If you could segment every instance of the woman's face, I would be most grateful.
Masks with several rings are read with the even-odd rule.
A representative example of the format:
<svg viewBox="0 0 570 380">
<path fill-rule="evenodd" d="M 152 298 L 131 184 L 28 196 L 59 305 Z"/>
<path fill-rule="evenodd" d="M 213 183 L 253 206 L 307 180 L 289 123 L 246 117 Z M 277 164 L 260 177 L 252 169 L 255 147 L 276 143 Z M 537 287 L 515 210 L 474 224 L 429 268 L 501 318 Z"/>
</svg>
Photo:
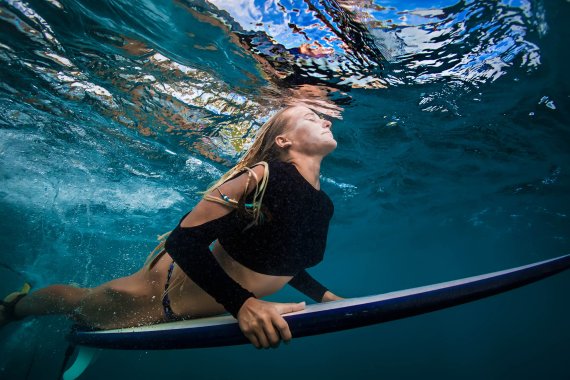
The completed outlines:
<svg viewBox="0 0 570 380">
<path fill-rule="evenodd" d="M 297 106 L 288 110 L 289 126 L 283 134 L 276 138 L 285 137 L 286 141 L 283 139 L 279 145 L 286 147 L 290 152 L 295 151 L 307 155 L 315 156 L 315 155 L 324 157 L 335 149 L 337 145 L 331 130 L 332 124 L 329 120 L 320 118 L 316 113 L 309 108 L 304 106 Z M 282 145 L 284 140 L 285 146 Z"/>
</svg>

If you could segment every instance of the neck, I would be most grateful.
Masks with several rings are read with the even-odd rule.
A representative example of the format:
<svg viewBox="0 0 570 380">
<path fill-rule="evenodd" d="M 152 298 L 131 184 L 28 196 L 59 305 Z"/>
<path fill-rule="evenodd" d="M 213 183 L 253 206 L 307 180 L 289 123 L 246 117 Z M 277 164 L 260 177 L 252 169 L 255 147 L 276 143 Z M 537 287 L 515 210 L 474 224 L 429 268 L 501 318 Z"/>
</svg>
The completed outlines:
<svg viewBox="0 0 570 380">
<path fill-rule="evenodd" d="M 292 155 L 286 158 L 285 161 L 294 164 L 302 176 L 314 187 L 318 190 L 320 190 L 320 168 L 323 157 L 317 156 Z"/>
</svg>

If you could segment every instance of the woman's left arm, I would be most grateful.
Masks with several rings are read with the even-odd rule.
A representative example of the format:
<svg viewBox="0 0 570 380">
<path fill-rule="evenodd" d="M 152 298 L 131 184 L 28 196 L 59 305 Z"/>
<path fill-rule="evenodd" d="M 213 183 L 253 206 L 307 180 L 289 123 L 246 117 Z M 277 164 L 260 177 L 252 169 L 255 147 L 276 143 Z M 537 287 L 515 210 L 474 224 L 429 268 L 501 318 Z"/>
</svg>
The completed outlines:
<svg viewBox="0 0 570 380">
<path fill-rule="evenodd" d="M 327 290 L 324 294 L 321 302 L 326 302 L 333 301 L 342 300 L 345 298 L 341 297 L 340 297 Z"/>
<path fill-rule="evenodd" d="M 290 280 L 289 284 L 299 291 L 303 293 L 312 299 L 317 302 L 325 302 L 343 299 L 343 298 L 337 296 L 331 292 L 324 286 L 311 276 L 306 270 L 302 270 L 297 274 Z"/>
</svg>

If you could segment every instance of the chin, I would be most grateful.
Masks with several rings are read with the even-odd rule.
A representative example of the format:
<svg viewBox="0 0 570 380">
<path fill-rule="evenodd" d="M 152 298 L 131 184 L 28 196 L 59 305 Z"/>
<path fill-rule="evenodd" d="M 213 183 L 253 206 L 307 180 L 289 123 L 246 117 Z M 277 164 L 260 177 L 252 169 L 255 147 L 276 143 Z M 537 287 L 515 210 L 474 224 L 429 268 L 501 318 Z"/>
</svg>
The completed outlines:
<svg viewBox="0 0 570 380">
<path fill-rule="evenodd" d="M 335 141 L 334 139 L 330 142 L 329 142 L 325 148 L 325 155 L 327 155 L 329 154 L 336 149 L 337 145 L 336 139 Z"/>
</svg>

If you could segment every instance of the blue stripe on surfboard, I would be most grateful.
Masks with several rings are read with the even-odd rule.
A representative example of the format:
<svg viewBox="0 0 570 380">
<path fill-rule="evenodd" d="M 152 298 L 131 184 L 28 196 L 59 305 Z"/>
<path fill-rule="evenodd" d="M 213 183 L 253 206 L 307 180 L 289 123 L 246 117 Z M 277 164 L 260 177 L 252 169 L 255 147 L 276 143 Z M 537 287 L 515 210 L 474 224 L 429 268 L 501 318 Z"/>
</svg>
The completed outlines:
<svg viewBox="0 0 570 380">
<path fill-rule="evenodd" d="M 502 271 L 426 286 L 383 294 L 307 306 L 305 310 L 284 315 L 295 338 L 348 329 L 386 322 L 429 312 L 469 302 L 510 290 L 542 279 L 570 268 L 570 254 L 560 257 Z M 243 344 L 248 342 L 241 332 L 235 319 L 228 315 L 206 318 L 139 327 L 100 331 L 83 331 L 77 328 L 69 334 L 68 338 L 73 344 L 104 348 L 129 349 L 172 349 L 210 347 Z"/>
</svg>

